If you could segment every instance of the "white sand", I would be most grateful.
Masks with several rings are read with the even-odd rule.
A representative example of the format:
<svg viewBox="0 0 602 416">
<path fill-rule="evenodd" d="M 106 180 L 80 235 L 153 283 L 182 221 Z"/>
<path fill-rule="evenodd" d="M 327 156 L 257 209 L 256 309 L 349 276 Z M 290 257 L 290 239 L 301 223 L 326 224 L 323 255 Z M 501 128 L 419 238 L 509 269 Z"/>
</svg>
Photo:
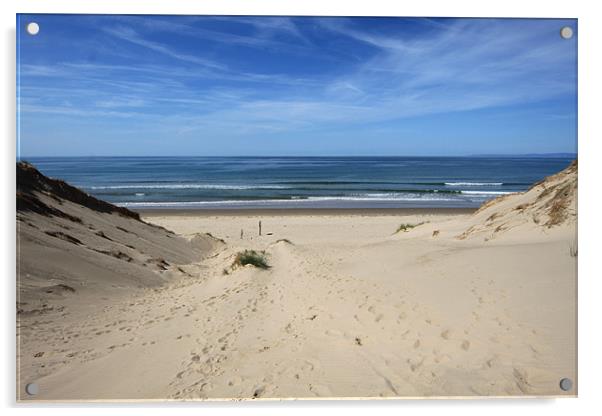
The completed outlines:
<svg viewBox="0 0 602 416">
<path fill-rule="evenodd" d="M 422 215 L 406 217 L 381 215 L 217 216 L 153 216 L 149 220 L 188 238 L 207 231 L 227 244 L 214 245 L 210 258 L 172 270 L 168 283 L 101 300 L 94 312 L 82 315 L 74 305 L 62 312 L 21 319 L 21 387 L 33 380 L 40 385 L 40 400 L 252 398 L 471 396 L 576 395 L 576 253 L 575 198 L 569 200 L 568 213 L 558 226 L 546 227 L 546 198 L 537 199 L 543 189 L 533 189 L 530 194 L 509 197 L 474 215 Z M 249 266 L 230 269 L 236 253 L 244 249 L 265 250 L 271 269 L 262 270 Z M 567 376 L 575 382 L 574 390 L 561 392 L 558 381 Z M 401 223 L 426 223 L 406 232 L 394 233 Z M 262 220 L 263 236 L 257 236 L 257 221 Z M 526 202 L 533 205 L 515 209 Z"/>
</svg>

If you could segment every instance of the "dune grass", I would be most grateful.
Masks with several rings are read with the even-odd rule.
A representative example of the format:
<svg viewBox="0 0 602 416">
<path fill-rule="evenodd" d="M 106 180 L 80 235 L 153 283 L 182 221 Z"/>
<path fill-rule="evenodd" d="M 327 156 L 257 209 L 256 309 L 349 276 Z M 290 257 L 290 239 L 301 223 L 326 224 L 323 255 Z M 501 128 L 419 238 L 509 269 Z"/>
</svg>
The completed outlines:
<svg viewBox="0 0 602 416">
<path fill-rule="evenodd" d="M 404 232 L 406 232 L 414 228 L 424 224 L 424 222 L 421 222 L 416 224 L 406 223 L 402 223 L 397 229 L 395 233 Z"/>
<path fill-rule="evenodd" d="M 261 269 L 267 269 L 271 266 L 268 264 L 265 252 L 258 252 L 254 250 L 247 250 L 237 253 L 234 261 L 232 267 L 240 266 L 244 266 L 249 264 Z"/>
</svg>

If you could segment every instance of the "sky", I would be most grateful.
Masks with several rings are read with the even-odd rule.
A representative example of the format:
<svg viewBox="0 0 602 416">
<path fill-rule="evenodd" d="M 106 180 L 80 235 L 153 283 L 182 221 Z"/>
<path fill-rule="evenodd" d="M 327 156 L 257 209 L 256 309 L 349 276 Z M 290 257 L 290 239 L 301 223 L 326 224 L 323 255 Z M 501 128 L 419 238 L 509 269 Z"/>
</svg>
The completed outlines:
<svg viewBox="0 0 602 416">
<path fill-rule="evenodd" d="M 577 20 L 568 19 L 475 19 L 215 16 L 18 15 L 17 27 L 18 156 L 321 156 L 342 155 L 441 156 L 576 152 L 577 94 Z M 562 26 L 572 26 L 576 36 L 567 40 L 559 35 Z M 38 22 L 40 32 L 33 37 L 24 30 L 29 22 Z"/>
</svg>

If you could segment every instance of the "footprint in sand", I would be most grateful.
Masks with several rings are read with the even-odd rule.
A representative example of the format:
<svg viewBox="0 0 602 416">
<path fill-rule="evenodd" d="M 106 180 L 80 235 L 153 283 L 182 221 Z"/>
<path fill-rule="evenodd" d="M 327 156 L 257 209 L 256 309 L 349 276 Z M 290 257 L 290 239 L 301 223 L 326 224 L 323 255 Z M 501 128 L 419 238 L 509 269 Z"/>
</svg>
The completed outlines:
<svg viewBox="0 0 602 416">
<path fill-rule="evenodd" d="M 332 396 L 332 392 L 331 391 L 327 386 L 321 385 L 310 384 L 309 386 L 309 390 L 314 394 L 319 397 L 328 397 Z"/>
<path fill-rule="evenodd" d="M 486 359 L 484 366 L 488 368 L 492 368 L 496 363 L 498 361 L 497 356 L 495 356 L 491 358 L 487 360 Z"/>
<path fill-rule="evenodd" d="M 266 386 L 260 386 L 256 388 L 255 387 L 252 397 L 254 398 L 258 398 L 262 396 L 265 392 L 266 388 Z"/>
<path fill-rule="evenodd" d="M 243 379 L 239 376 L 236 376 L 234 377 L 228 381 L 228 386 L 232 386 L 231 387 L 240 385 L 242 383 Z"/>
<path fill-rule="evenodd" d="M 416 360 L 408 359 L 406 360 L 410 367 L 410 369 L 413 373 L 414 372 L 420 368 L 423 364 L 424 360 L 424 358 L 421 358 L 420 361 Z"/>
<path fill-rule="evenodd" d="M 526 371 L 521 369 L 515 368 L 513 370 L 513 375 L 515 379 L 516 383 L 517 386 L 522 393 L 528 393 L 530 390 L 531 386 L 528 380 L 528 375 Z"/>
<path fill-rule="evenodd" d="M 312 360 L 308 359 L 304 361 L 304 363 L 301 368 L 304 371 L 313 371 L 317 368 L 319 368 L 319 362 L 316 360 Z"/>
</svg>

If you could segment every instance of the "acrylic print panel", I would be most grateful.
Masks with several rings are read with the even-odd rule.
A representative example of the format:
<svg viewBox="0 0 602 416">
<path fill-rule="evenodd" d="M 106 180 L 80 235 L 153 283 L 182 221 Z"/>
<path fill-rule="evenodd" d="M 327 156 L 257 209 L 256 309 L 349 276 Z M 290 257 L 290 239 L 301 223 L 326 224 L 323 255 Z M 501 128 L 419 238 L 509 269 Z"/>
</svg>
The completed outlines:
<svg viewBox="0 0 602 416">
<path fill-rule="evenodd" d="M 576 396 L 577 169 L 576 138 L 577 20 L 568 19 L 484 19 L 74 15 L 19 15 L 18 20 L 17 291 L 17 399 L 24 401 L 149 400 Z"/>
</svg>

